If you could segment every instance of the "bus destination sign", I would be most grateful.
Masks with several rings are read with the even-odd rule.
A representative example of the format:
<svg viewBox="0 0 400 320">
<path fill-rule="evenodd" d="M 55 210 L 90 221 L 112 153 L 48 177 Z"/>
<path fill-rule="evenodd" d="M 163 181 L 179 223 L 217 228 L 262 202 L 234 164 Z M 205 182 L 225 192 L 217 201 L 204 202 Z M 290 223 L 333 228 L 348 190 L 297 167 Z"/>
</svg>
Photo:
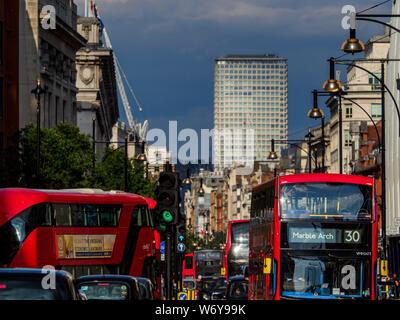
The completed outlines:
<svg viewBox="0 0 400 320">
<path fill-rule="evenodd" d="M 341 243 L 356 244 L 361 242 L 361 230 L 345 230 L 333 228 L 307 228 L 289 227 L 288 237 L 289 243 Z"/>
</svg>

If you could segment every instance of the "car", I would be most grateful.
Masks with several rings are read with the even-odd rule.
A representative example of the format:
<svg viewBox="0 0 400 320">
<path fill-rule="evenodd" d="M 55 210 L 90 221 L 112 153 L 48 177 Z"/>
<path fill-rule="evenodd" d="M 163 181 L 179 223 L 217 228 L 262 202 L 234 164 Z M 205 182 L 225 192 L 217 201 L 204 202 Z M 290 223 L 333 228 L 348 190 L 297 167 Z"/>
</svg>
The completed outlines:
<svg viewBox="0 0 400 320">
<path fill-rule="evenodd" d="M 126 275 L 89 275 L 80 277 L 76 280 L 76 284 L 79 290 L 81 290 L 86 296 L 88 300 L 123 300 L 127 301 L 140 300 L 142 299 L 139 286 L 139 281 L 134 277 Z"/>
<path fill-rule="evenodd" d="M 225 297 L 226 300 L 248 300 L 248 278 L 244 276 L 236 276 L 229 279 L 226 290 Z"/>
<path fill-rule="evenodd" d="M 225 292 L 226 288 L 226 278 L 223 276 L 204 276 L 199 279 L 197 284 L 198 292 L 198 300 L 217 300 L 223 297 L 223 293 Z"/>
<path fill-rule="evenodd" d="M 85 300 L 84 296 L 80 294 L 74 282 L 72 275 L 65 271 L 49 269 L 23 268 L 0 268 L 0 300 Z"/>
<path fill-rule="evenodd" d="M 142 300 L 154 300 L 153 291 L 154 291 L 154 287 L 150 279 L 146 278 L 138 277 L 136 279 L 138 280 L 139 284 L 139 289 Z"/>
<path fill-rule="evenodd" d="M 184 278 L 183 281 L 183 290 L 196 290 L 196 280 L 193 278 Z"/>
</svg>

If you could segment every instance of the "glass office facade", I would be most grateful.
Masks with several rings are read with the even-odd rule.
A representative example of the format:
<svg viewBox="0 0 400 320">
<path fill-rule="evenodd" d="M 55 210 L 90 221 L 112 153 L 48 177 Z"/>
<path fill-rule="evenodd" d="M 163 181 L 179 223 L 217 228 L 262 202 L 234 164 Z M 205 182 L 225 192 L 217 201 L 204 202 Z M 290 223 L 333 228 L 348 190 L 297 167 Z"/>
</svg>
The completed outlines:
<svg viewBox="0 0 400 320">
<path fill-rule="evenodd" d="M 266 161 L 271 147 L 271 139 L 286 140 L 288 133 L 288 120 L 287 116 L 288 100 L 288 70 L 287 59 L 277 57 L 273 55 L 251 55 L 247 56 L 228 56 L 215 59 L 214 84 L 214 127 L 217 132 L 223 132 L 220 139 L 218 136 L 214 139 L 215 165 L 220 168 L 229 167 L 235 164 L 239 164 L 250 157 L 257 161 Z M 275 150 L 278 151 L 287 144 L 275 142 Z M 226 157 L 226 152 L 231 153 L 232 157 Z M 231 137 L 226 138 L 228 132 L 232 132 Z M 250 138 L 248 132 L 253 132 Z"/>
</svg>

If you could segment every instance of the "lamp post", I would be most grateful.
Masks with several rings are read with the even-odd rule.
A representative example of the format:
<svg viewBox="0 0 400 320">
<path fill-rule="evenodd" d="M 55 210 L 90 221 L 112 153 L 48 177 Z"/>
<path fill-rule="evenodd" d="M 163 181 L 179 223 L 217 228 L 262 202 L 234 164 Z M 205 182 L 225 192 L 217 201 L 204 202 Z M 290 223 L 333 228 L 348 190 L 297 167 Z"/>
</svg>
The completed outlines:
<svg viewBox="0 0 400 320">
<path fill-rule="evenodd" d="M 128 174 L 127 170 L 128 164 L 128 136 L 125 136 L 124 139 L 124 191 L 127 192 L 128 190 Z"/>
<path fill-rule="evenodd" d="M 204 189 L 203 188 L 203 178 L 200 178 L 200 189 L 199 187 L 198 192 L 199 196 L 203 197 L 205 193 Z"/>
<path fill-rule="evenodd" d="M 342 108 L 341 99 L 342 85 L 340 81 L 335 79 L 335 60 L 332 56 L 329 60 L 330 72 L 330 78 L 323 84 L 323 89 L 329 92 L 333 95 L 338 95 L 338 111 L 339 133 L 339 173 L 342 174 L 343 172 L 343 158 L 342 154 L 343 152 L 342 148 L 343 148 L 342 125 Z"/>
<path fill-rule="evenodd" d="M 46 92 L 46 89 L 41 87 L 41 79 L 37 77 L 37 86 L 31 91 L 35 96 L 37 100 L 37 151 L 36 172 L 36 181 L 37 187 L 40 187 L 41 182 L 40 181 L 40 142 L 41 144 L 40 137 L 40 131 L 41 123 L 40 125 L 41 117 L 41 110 L 40 95 Z"/>
<path fill-rule="evenodd" d="M 318 92 L 317 90 L 313 90 L 313 107 L 308 113 L 308 117 L 313 118 L 311 119 L 316 119 L 320 118 L 321 120 L 321 132 L 322 152 L 322 172 L 325 172 L 325 149 L 326 151 L 325 144 L 325 131 L 324 129 L 325 125 L 324 121 L 325 117 L 323 111 L 319 108 L 318 107 Z"/>
<path fill-rule="evenodd" d="M 183 185 L 190 186 L 192 183 L 192 179 L 190 177 L 190 173 L 189 168 L 187 168 L 186 173 L 186 177 L 182 182 Z"/>
<path fill-rule="evenodd" d="M 147 159 L 145 152 L 145 141 L 142 141 L 141 144 L 141 150 L 140 155 L 139 153 L 136 157 L 137 161 L 138 160 L 143 162 L 148 160 Z"/>
<path fill-rule="evenodd" d="M 96 119 L 94 116 L 92 119 L 92 150 L 93 154 L 92 165 L 93 171 L 95 168 L 95 151 L 96 153 L 95 146 L 96 141 L 95 135 L 96 131 L 95 130 L 95 125 Z"/>
<path fill-rule="evenodd" d="M 311 126 L 310 128 L 309 126 L 308 133 L 305 137 L 308 141 L 308 170 L 310 174 L 312 171 L 312 167 L 311 163 L 312 159 L 311 148 L 311 141 L 314 136 L 311 132 Z"/>
</svg>

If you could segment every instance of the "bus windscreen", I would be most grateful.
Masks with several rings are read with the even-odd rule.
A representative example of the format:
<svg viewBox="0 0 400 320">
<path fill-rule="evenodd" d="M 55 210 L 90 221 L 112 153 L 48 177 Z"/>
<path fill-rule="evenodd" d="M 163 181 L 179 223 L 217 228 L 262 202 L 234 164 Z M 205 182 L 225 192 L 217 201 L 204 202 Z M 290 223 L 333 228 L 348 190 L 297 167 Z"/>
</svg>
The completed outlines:
<svg viewBox="0 0 400 320">
<path fill-rule="evenodd" d="M 305 183 L 298 183 L 286 184 L 281 186 L 280 204 L 281 217 L 284 219 L 312 219 L 335 220 L 355 221 L 372 219 L 372 186 L 364 185 L 346 183 L 316 182 L 309 182 Z"/>
</svg>

